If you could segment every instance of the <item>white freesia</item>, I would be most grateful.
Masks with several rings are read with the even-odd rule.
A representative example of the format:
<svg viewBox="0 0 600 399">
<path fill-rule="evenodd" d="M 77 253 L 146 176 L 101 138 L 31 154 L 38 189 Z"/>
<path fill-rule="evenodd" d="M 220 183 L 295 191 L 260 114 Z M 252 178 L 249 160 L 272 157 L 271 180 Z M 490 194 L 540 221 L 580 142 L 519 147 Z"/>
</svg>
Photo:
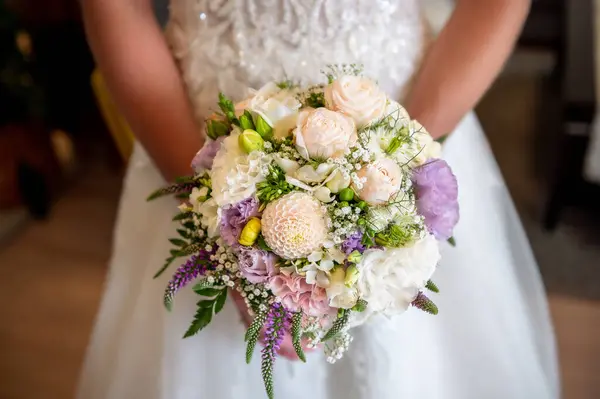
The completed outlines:
<svg viewBox="0 0 600 399">
<path fill-rule="evenodd" d="M 191 192 L 189 196 L 189 200 L 191 205 L 192 205 L 194 212 L 199 213 L 200 213 L 200 207 L 206 198 L 206 197 L 208 193 L 208 188 L 206 187 L 202 187 L 200 188 L 194 187 Z"/>
<path fill-rule="evenodd" d="M 210 238 L 218 237 L 219 233 L 219 228 L 221 216 L 221 208 L 217 204 L 213 197 L 199 205 L 198 212 L 202 215 L 201 220 L 201 224 L 207 228 L 207 233 Z"/>
<path fill-rule="evenodd" d="M 315 168 L 311 165 L 305 165 L 301 167 L 295 172 L 294 177 L 303 182 L 308 183 L 321 183 L 325 181 L 335 167 L 334 165 L 325 163 L 321 163 Z"/>
<path fill-rule="evenodd" d="M 339 169 L 335 169 L 332 173 L 327 180 L 326 186 L 334 193 L 338 193 L 345 188 L 350 187 L 351 179 L 349 175 L 344 175 Z"/>
<path fill-rule="evenodd" d="M 361 261 L 357 267 L 360 273 L 356 285 L 360 297 L 367 301 L 369 313 L 382 313 L 388 316 L 392 316 L 404 312 L 422 289 L 433 274 L 440 259 L 440 254 L 437 240 L 429 234 L 409 247 L 382 250 L 368 250 L 364 253 Z"/>
<path fill-rule="evenodd" d="M 349 309 L 356 305 L 359 297 L 357 288 L 355 286 L 347 287 L 345 284 L 345 272 L 343 268 L 337 266 L 330 274 L 329 281 L 330 281 L 329 285 L 326 289 L 326 293 L 329 300 L 330 306 L 338 308 Z"/>
<path fill-rule="evenodd" d="M 365 182 L 362 182 L 362 187 L 355 187 L 355 190 L 359 197 L 361 199 L 372 205 L 382 205 L 388 202 L 392 196 L 400 190 L 403 179 L 402 170 L 394 160 L 387 158 L 382 158 L 372 163 L 367 165 L 360 170 L 357 174 Z"/>
<path fill-rule="evenodd" d="M 414 120 L 409 123 L 409 134 L 412 139 L 412 142 L 399 148 L 394 155 L 395 159 L 402 164 L 407 164 L 412 167 L 415 167 L 423 164 L 428 160 L 434 158 L 441 158 L 441 143 L 436 142 L 423 126 L 418 121 Z"/>
<path fill-rule="evenodd" d="M 253 91 L 250 97 L 240 103 L 236 104 L 236 114 L 243 113 L 243 110 L 247 109 L 261 116 L 274 130 L 274 137 L 281 138 L 288 136 L 290 131 L 295 127 L 298 112 L 301 107 L 301 103 L 296 98 L 292 91 L 285 89 L 281 89 L 273 82 L 269 82 L 257 91 Z"/>
<path fill-rule="evenodd" d="M 259 151 L 254 151 L 250 154 L 246 154 L 239 146 L 238 139 L 240 132 L 237 130 L 230 134 L 223 142 L 219 151 L 215 157 L 213 163 L 213 167 L 210 172 L 212 184 L 212 196 L 220 207 L 237 203 L 238 202 L 253 195 L 256 190 L 256 184 L 265 180 L 265 172 L 273 157 Z"/>
<path fill-rule="evenodd" d="M 339 158 L 344 156 L 357 142 L 357 134 L 354 122 L 351 118 L 341 113 L 331 111 L 325 108 L 319 108 L 315 109 L 309 108 L 300 112 L 297 121 L 297 126 L 294 132 L 296 148 L 302 157 L 306 159 L 316 159 Z"/>
<path fill-rule="evenodd" d="M 321 186 L 317 188 L 313 191 L 313 195 L 320 201 L 325 203 L 329 203 L 333 201 L 335 199 L 331 194 L 331 190 L 325 186 Z"/>
<path fill-rule="evenodd" d="M 362 127 L 383 117 L 385 113 L 388 103 L 387 96 L 378 86 L 373 80 L 359 76 L 347 75 L 338 78 L 326 87 L 324 92 L 326 104 L 329 109 L 343 113 L 353 118 L 358 127 Z"/>
<path fill-rule="evenodd" d="M 283 157 L 278 154 L 274 154 L 274 159 L 277 164 L 285 173 L 289 175 L 293 175 L 300 167 L 299 163 L 293 160 L 288 159 Z"/>
</svg>

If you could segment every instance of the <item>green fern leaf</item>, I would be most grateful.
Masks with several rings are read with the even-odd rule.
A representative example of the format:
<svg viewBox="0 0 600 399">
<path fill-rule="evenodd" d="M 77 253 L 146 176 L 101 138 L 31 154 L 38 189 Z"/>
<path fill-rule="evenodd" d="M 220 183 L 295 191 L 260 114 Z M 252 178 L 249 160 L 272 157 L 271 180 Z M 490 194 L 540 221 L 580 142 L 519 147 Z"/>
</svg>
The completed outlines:
<svg viewBox="0 0 600 399">
<path fill-rule="evenodd" d="M 227 288 L 223 288 L 221 292 L 217 297 L 215 301 L 214 312 L 216 314 L 218 314 L 223 308 L 226 301 L 228 292 Z"/>
<path fill-rule="evenodd" d="M 174 245 L 180 247 L 184 247 L 188 245 L 189 244 L 185 241 L 181 239 L 176 238 L 172 238 L 168 240 Z"/>
<path fill-rule="evenodd" d="M 209 306 L 203 302 L 203 306 L 199 306 L 198 309 L 190 326 L 186 332 L 183 338 L 187 338 L 192 336 L 196 334 L 207 326 L 212 320 L 213 310 L 212 306 Z M 211 302 L 209 301 L 201 301 L 204 302 Z"/>
</svg>

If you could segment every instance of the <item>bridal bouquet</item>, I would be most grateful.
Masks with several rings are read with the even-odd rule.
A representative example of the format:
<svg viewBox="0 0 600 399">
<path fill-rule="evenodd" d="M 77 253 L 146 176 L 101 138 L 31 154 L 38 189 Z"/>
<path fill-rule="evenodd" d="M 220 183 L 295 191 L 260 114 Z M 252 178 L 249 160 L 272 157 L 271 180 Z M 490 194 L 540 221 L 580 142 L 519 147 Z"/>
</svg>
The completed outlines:
<svg viewBox="0 0 600 399">
<path fill-rule="evenodd" d="M 424 291 L 439 291 L 430 279 L 440 259 L 439 241 L 450 240 L 458 219 L 457 182 L 448 164 L 440 158 L 440 146 L 399 104 L 386 96 L 373 81 L 361 76 L 355 67 L 338 67 L 327 72 L 328 84 L 302 88 L 289 82 L 267 84 L 237 105 L 221 94 L 218 103 L 220 111 L 206 121 L 207 141 L 191 163 L 196 173 L 154 193 L 150 199 L 171 193 L 186 200 L 173 220 L 180 222 L 179 237 L 170 240 L 175 247 L 160 273 L 178 257 L 188 257 L 169 282 L 163 300 L 170 310 L 175 292 L 193 282 L 193 290 L 203 298 L 197 303 L 197 312 L 184 337 L 192 336 L 207 326 L 224 305 L 229 288 L 243 297 L 253 321 L 246 332 L 246 359 L 249 363 L 258 340 L 262 341 L 262 373 L 269 398 L 273 396 L 272 367 L 285 334 L 290 334 L 297 356 L 304 362 L 303 346 L 322 347 L 330 363 L 340 359 L 352 341 L 351 328 L 366 322 L 373 315 L 397 316 L 412 306 L 435 315 L 438 309 Z"/>
</svg>

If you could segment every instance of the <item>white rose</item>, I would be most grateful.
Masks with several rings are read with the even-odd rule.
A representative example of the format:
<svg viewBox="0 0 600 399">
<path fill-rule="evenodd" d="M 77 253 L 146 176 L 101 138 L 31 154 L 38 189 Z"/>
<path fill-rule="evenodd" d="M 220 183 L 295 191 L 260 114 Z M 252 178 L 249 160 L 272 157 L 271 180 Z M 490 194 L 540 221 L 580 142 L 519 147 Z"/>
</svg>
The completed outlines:
<svg viewBox="0 0 600 399">
<path fill-rule="evenodd" d="M 359 277 L 356 285 L 358 289 L 359 296 L 368 301 L 368 313 L 381 313 L 390 316 L 404 312 L 429 280 L 434 272 L 441 257 L 437 240 L 430 234 L 408 247 L 383 250 L 366 250 L 358 267 L 359 271 Z"/>
<path fill-rule="evenodd" d="M 376 83 L 369 79 L 362 77 L 347 75 L 337 79 L 327 86 L 324 91 L 325 99 L 328 108 L 332 110 L 341 112 L 353 118 L 357 126 L 362 127 L 381 118 L 385 115 L 386 108 L 388 104 L 387 96 L 380 89 Z"/>
<path fill-rule="evenodd" d="M 240 103 L 236 104 L 236 114 L 241 115 L 245 109 L 247 109 L 261 116 L 274 130 L 274 137 L 281 138 L 288 136 L 290 131 L 295 127 L 299 109 L 301 108 L 301 104 L 296 98 L 293 92 L 285 89 L 280 89 L 275 83 L 271 82 L 264 85 L 260 90 L 256 91 L 247 99 Z"/>
<path fill-rule="evenodd" d="M 212 198 L 202 203 L 198 208 L 198 212 L 202 215 L 201 221 L 202 225 L 206 227 L 208 236 L 211 238 L 217 237 L 219 235 L 219 231 L 221 215 L 221 210 L 213 198 Z"/>
<path fill-rule="evenodd" d="M 297 121 L 297 126 L 294 132 L 296 148 L 305 159 L 315 158 L 317 159 L 338 158 L 343 156 L 349 148 L 353 147 L 357 141 L 357 133 L 353 120 L 346 115 L 329 110 L 325 108 L 319 108 L 315 109 L 307 109 L 299 113 Z"/>
<path fill-rule="evenodd" d="M 212 196 L 218 206 L 222 207 L 228 205 L 234 204 L 253 195 L 256 190 L 256 184 L 265 180 L 265 175 L 262 173 L 267 169 L 266 166 L 270 164 L 272 158 L 261 151 L 254 151 L 250 154 L 246 154 L 241 148 L 238 142 L 239 130 L 236 130 L 223 140 L 222 144 L 213 161 L 213 167 L 210 172 L 212 184 Z"/>
<path fill-rule="evenodd" d="M 403 177 L 401 169 L 395 161 L 388 158 L 382 158 L 365 166 L 357 174 L 363 180 L 361 189 L 354 184 L 354 188 L 360 199 L 364 200 L 371 205 L 382 205 L 387 203 L 393 195 L 397 193 L 401 187 Z"/>
</svg>

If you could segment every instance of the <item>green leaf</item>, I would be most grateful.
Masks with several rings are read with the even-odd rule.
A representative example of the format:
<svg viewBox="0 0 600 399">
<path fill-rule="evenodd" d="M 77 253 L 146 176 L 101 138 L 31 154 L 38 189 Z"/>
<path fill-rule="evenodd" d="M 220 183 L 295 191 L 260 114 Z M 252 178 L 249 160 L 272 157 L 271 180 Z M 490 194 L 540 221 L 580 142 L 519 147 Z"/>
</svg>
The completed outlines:
<svg viewBox="0 0 600 399">
<path fill-rule="evenodd" d="M 350 312 L 344 309 L 340 309 L 340 313 L 330 329 L 320 341 L 325 342 L 333 338 L 341 332 L 346 326 L 349 320 Z"/>
<path fill-rule="evenodd" d="M 447 134 L 445 135 L 444 135 L 435 140 L 436 141 L 441 144 L 443 144 L 446 140 L 448 138 L 448 134 Z"/>
<path fill-rule="evenodd" d="M 195 286 L 194 285 L 193 290 L 196 294 L 207 297 L 213 297 L 221 293 L 222 289 L 219 289 L 207 287 L 199 288 Z"/>
<path fill-rule="evenodd" d="M 439 293 L 439 289 L 435 283 L 431 280 L 428 280 L 425 287 L 429 290 L 435 293 Z"/>
<path fill-rule="evenodd" d="M 178 229 L 176 230 L 180 236 L 186 239 L 189 239 L 190 237 L 190 235 L 187 230 L 183 229 Z"/>
<path fill-rule="evenodd" d="M 218 314 L 223 308 L 226 301 L 228 292 L 227 288 L 224 288 L 216 299 L 214 309 L 215 314 Z"/>
<path fill-rule="evenodd" d="M 164 265 L 157 271 L 153 277 L 154 278 L 156 278 L 160 276 L 173 262 L 177 257 L 178 256 L 172 256 L 168 258 L 167 258 Z"/>
<path fill-rule="evenodd" d="M 204 308 L 206 307 L 199 307 L 190 326 L 186 332 L 183 338 L 187 338 L 192 336 L 196 334 L 203 329 L 210 323 L 212 319 L 213 311 L 212 307 Z"/>
<path fill-rule="evenodd" d="M 158 189 L 151 194 L 147 199 L 147 201 L 151 201 L 160 197 L 172 194 L 175 194 L 183 192 L 189 192 L 194 188 L 194 183 L 177 183 L 166 187 Z"/>
<path fill-rule="evenodd" d="M 193 214 L 192 212 L 183 212 L 179 213 L 172 218 L 172 221 L 180 221 L 192 218 Z"/>
<path fill-rule="evenodd" d="M 450 237 L 447 241 L 451 246 L 456 247 L 456 241 L 454 237 Z"/>
<path fill-rule="evenodd" d="M 301 311 L 297 312 L 293 315 L 292 321 L 292 325 L 291 329 L 293 346 L 298 357 L 302 362 L 306 362 L 306 358 L 301 344 L 302 328 L 302 319 L 303 315 Z"/>
<path fill-rule="evenodd" d="M 169 239 L 169 240 L 172 244 L 176 246 L 183 247 L 187 246 L 188 244 L 187 242 L 181 239 L 173 238 Z"/>
<path fill-rule="evenodd" d="M 196 305 L 197 305 L 198 308 L 209 309 L 207 308 L 213 309 L 214 305 L 214 299 L 209 299 L 207 300 L 202 300 L 198 301 Z"/>
<path fill-rule="evenodd" d="M 265 251 L 272 252 L 271 248 L 267 245 L 265 240 L 262 234 L 260 234 L 257 240 L 257 244 L 259 248 Z"/>
<path fill-rule="evenodd" d="M 195 176 L 180 176 L 175 179 L 175 183 L 181 184 L 190 183 L 194 183 L 195 181 Z"/>
</svg>

